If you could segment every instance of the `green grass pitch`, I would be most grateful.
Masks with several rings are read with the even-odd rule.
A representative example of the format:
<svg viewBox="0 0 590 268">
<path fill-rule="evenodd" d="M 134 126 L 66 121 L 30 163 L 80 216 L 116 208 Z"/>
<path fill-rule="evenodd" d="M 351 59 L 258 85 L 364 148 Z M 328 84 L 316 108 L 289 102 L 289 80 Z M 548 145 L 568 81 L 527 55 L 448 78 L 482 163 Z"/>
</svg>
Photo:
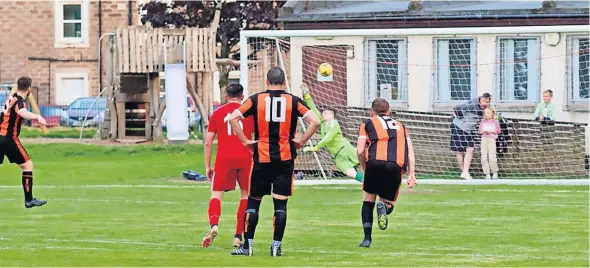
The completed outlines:
<svg viewBox="0 0 590 268">
<path fill-rule="evenodd" d="M 50 201 L 45 207 L 24 209 L 19 169 L 12 165 L 0 165 L 0 266 L 319 266 L 558 266 L 589 266 L 589 192 L 587 186 L 479 186 L 419 185 L 413 190 L 403 189 L 387 230 L 381 231 L 374 225 L 373 245 L 370 249 L 356 247 L 362 238 L 362 229 L 360 221 L 361 195 L 360 185 L 297 186 L 288 208 L 288 222 L 283 248 L 285 257 L 272 259 L 268 254 L 271 238 L 272 200 L 267 196 L 263 201 L 255 243 L 255 257 L 229 256 L 235 223 L 238 192 L 229 193 L 223 203 L 219 237 L 210 249 L 200 248 L 201 239 L 208 227 L 207 206 L 210 186 L 206 183 L 188 183 L 180 179 L 181 172 L 186 169 L 203 170 L 202 146 L 166 146 L 105 147 L 64 144 L 47 144 L 26 146 L 35 164 L 35 196 Z"/>
</svg>

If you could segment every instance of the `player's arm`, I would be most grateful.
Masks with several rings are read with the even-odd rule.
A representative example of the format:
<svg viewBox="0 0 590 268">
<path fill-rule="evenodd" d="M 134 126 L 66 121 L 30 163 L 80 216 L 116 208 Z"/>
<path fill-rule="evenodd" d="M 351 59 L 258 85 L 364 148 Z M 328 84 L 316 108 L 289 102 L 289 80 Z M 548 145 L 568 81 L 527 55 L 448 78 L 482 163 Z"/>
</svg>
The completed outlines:
<svg viewBox="0 0 590 268">
<path fill-rule="evenodd" d="M 14 109 L 16 109 L 18 114 L 23 118 L 27 120 L 31 120 L 35 119 L 41 124 L 45 125 L 46 123 L 45 119 L 39 115 L 37 115 L 31 112 L 26 109 L 26 104 L 22 101 L 17 101 L 19 102 L 15 105 Z"/>
<path fill-rule="evenodd" d="M 338 122 L 335 120 L 331 120 L 327 126 L 327 130 L 326 134 L 315 147 L 316 151 L 324 147 L 331 142 L 336 136 L 340 130 L 340 126 Z"/>
<path fill-rule="evenodd" d="M 207 133 L 205 137 L 204 144 L 205 163 L 206 171 L 206 175 L 209 180 L 211 180 L 214 171 L 211 167 L 211 163 L 212 153 L 213 142 L 216 136 L 216 128 L 215 117 L 212 116 L 209 121 L 209 124 Z"/>
<path fill-rule="evenodd" d="M 318 118 L 321 121 L 319 122 L 323 121 L 323 119 L 320 112 L 317 108 L 315 104 L 312 99 L 309 88 L 306 84 L 302 84 L 301 87 L 303 94 L 304 99 L 307 105 L 313 112 Z"/>
<path fill-rule="evenodd" d="M 240 107 L 233 112 L 230 118 L 229 122 L 232 129 L 242 144 L 246 146 L 256 143 L 256 142 L 249 139 L 246 136 L 243 130 L 239 124 L 240 120 L 244 119 L 244 118 L 253 114 L 255 108 L 253 104 L 252 98 L 248 98 Z"/>
<path fill-rule="evenodd" d="M 358 135 L 356 150 L 357 148 L 357 156 L 362 169 L 363 170 L 365 170 L 366 164 L 366 155 L 365 153 L 367 141 L 367 135 L 365 127 L 365 123 L 362 123 L 359 129 L 359 137 Z"/>
<path fill-rule="evenodd" d="M 414 187 L 416 185 L 415 168 L 415 154 L 413 144 L 411 139 L 409 136 L 407 129 L 405 129 L 406 140 L 408 147 L 408 175 L 407 182 L 410 188 Z"/>
<path fill-rule="evenodd" d="M 307 124 L 307 129 L 303 135 L 299 139 L 297 143 L 299 143 L 298 146 L 301 147 L 310 139 L 317 130 L 319 126 L 320 122 L 317 116 L 306 106 L 300 98 L 297 102 L 297 115 L 302 117 Z"/>
</svg>

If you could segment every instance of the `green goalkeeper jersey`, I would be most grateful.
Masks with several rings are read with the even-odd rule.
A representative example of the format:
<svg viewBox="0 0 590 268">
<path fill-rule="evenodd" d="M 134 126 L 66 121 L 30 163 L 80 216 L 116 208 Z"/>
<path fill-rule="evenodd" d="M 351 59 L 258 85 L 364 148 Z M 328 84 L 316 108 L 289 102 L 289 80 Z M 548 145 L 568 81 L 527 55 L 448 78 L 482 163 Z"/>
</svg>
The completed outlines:
<svg viewBox="0 0 590 268">
<path fill-rule="evenodd" d="M 342 134 L 341 128 L 337 120 L 332 120 L 328 122 L 324 121 L 321 114 L 315 105 L 312 99 L 310 94 L 305 94 L 304 97 L 306 103 L 317 116 L 321 121 L 320 127 L 321 133 L 321 141 L 315 146 L 318 150 L 325 147 L 334 158 L 341 150 L 348 152 L 351 150 L 342 150 L 342 148 L 351 147 L 354 151 L 354 148 L 346 138 Z"/>
</svg>

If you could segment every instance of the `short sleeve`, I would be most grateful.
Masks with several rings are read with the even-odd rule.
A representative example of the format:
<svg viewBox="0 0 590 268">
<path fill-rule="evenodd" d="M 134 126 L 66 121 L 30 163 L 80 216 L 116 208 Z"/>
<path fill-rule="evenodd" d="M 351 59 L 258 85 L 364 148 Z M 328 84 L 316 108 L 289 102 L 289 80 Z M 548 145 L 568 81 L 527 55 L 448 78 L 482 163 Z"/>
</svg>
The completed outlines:
<svg viewBox="0 0 590 268">
<path fill-rule="evenodd" d="M 217 133 L 217 126 L 216 113 L 213 113 L 210 118 L 209 121 L 208 129 L 207 130 L 208 132 Z"/>
<path fill-rule="evenodd" d="M 254 114 L 255 109 L 254 104 L 253 100 L 252 102 L 252 97 L 248 98 L 236 111 L 238 111 L 242 117 L 243 118 L 247 117 Z"/>
<path fill-rule="evenodd" d="M 298 117 L 302 117 L 305 118 L 311 111 L 309 107 L 307 105 L 301 98 L 297 98 L 297 113 Z"/>
<path fill-rule="evenodd" d="M 366 129 L 366 125 L 363 121 L 360 126 L 359 129 L 358 139 L 366 139 L 367 137 Z"/>
<path fill-rule="evenodd" d="M 27 107 L 26 103 L 21 99 L 18 99 L 16 103 L 14 107 L 15 107 L 15 111 L 18 113 L 19 112 L 23 109 L 26 109 Z"/>
</svg>

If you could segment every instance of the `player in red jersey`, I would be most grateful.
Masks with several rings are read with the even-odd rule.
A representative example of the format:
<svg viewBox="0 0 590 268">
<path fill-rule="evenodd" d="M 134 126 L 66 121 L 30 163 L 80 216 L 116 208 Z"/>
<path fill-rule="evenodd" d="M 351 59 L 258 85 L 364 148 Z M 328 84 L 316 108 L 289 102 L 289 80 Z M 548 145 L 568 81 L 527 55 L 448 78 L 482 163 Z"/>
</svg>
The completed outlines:
<svg viewBox="0 0 590 268">
<path fill-rule="evenodd" d="M 203 247 L 209 247 L 218 233 L 218 223 L 221 212 L 221 202 L 224 192 L 234 190 L 237 182 L 240 186 L 241 196 L 236 216 L 237 221 L 235 236 L 233 242 L 233 247 L 238 247 L 242 245 L 242 237 L 244 226 L 244 217 L 248 199 L 249 183 L 252 167 L 252 153 L 249 148 L 243 145 L 234 133 L 229 123 L 229 119 L 233 111 L 240 107 L 243 96 L 243 88 L 240 84 L 234 83 L 227 86 L 226 91 L 226 99 L 228 103 L 220 107 L 211 115 L 207 135 L 205 139 L 205 161 L 207 178 L 212 183 L 211 196 L 208 208 L 208 212 L 210 225 L 210 229 L 203 239 L 202 244 Z M 251 118 L 241 121 L 240 125 L 246 135 L 251 137 L 253 130 L 253 122 Z M 218 148 L 214 168 L 211 167 L 212 144 L 216 136 L 218 137 Z"/>
</svg>

